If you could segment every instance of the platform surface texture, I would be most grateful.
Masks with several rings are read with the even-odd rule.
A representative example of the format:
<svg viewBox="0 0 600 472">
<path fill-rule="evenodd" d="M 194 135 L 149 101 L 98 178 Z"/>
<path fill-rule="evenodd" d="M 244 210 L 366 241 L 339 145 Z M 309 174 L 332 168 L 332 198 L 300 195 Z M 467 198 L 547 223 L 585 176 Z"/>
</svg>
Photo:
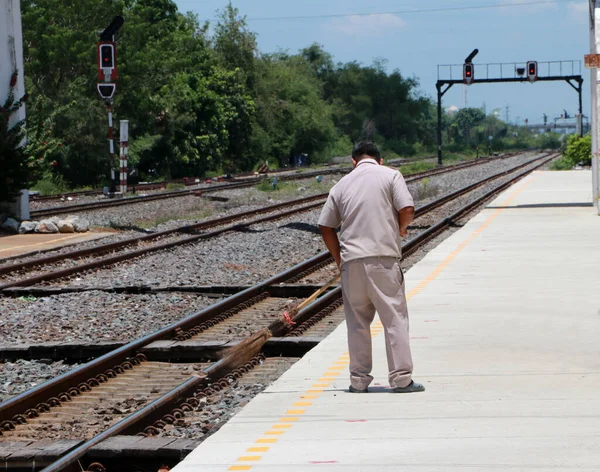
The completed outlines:
<svg viewBox="0 0 600 472">
<path fill-rule="evenodd" d="M 86 233 L 79 233 L 63 234 L 59 233 L 53 234 L 34 234 L 12 235 L 4 235 L 0 237 L 0 264 L 5 259 L 9 259 L 18 256 L 34 255 L 34 254 L 73 245 L 84 242 L 104 238 L 112 235 L 114 233 L 104 232 L 88 232 Z"/>
<path fill-rule="evenodd" d="M 246 470 L 280 472 L 320 471 L 367 472 L 390 471 L 600 471 L 600 220 L 591 204 L 591 172 L 537 172 L 513 186 L 416 264 L 406 275 L 411 321 L 411 340 L 415 366 L 414 379 L 426 385 L 425 393 L 397 394 L 389 393 L 382 326 L 377 320 L 373 325 L 375 378 L 370 394 L 348 394 L 348 363 L 345 324 L 341 326 L 176 467 L 174 472 Z"/>
</svg>

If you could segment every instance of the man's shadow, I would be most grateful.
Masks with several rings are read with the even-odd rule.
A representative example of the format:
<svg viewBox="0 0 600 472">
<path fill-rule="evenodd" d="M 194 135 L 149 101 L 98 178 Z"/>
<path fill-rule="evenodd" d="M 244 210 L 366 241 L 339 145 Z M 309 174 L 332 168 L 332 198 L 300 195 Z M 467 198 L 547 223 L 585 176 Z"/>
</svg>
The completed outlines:
<svg viewBox="0 0 600 472">
<path fill-rule="evenodd" d="M 295 229 L 295 230 L 307 232 L 315 234 L 320 234 L 320 230 L 319 229 L 316 225 L 300 222 L 291 222 L 281 227 L 284 228 Z"/>
</svg>

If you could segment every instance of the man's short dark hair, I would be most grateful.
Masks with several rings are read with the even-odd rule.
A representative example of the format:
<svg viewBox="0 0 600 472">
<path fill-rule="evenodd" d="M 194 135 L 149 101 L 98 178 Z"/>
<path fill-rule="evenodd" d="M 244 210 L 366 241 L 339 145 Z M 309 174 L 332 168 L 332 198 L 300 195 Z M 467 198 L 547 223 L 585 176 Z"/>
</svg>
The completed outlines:
<svg viewBox="0 0 600 472">
<path fill-rule="evenodd" d="M 367 141 L 361 141 L 355 145 L 352 154 L 352 158 L 357 161 L 366 156 L 379 160 L 381 159 L 380 154 L 378 147 L 374 143 Z"/>
</svg>

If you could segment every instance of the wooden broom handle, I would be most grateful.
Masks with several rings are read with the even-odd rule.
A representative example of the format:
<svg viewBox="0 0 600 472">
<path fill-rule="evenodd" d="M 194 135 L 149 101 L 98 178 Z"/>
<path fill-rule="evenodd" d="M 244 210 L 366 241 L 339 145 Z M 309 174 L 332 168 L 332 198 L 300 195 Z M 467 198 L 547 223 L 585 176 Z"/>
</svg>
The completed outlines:
<svg viewBox="0 0 600 472">
<path fill-rule="evenodd" d="M 317 297 L 323 293 L 341 277 L 341 274 L 338 274 L 308 298 L 298 305 L 296 309 L 299 311 L 306 306 L 314 301 Z"/>
</svg>

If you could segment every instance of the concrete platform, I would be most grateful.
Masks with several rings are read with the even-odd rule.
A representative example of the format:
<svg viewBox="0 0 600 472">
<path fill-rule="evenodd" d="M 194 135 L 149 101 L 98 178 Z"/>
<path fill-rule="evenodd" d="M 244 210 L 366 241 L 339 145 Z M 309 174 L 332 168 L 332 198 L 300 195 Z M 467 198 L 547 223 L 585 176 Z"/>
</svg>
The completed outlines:
<svg viewBox="0 0 600 472">
<path fill-rule="evenodd" d="M 427 385 L 425 393 L 393 395 L 388 390 L 382 324 L 374 323 L 375 384 L 371 394 L 359 395 L 344 392 L 348 386 L 346 334 L 344 324 L 175 468 L 174 472 L 247 470 L 258 471 L 421 471 L 600 471 L 600 220 L 591 205 L 591 173 L 583 172 L 537 172 L 501 195 L 491 205 L 424 258 L 407 274 L 415 379 Z"/>
<path fill-rule="evenodd" d="M 0 236 L 0 263 L 13 257 L 40 253 L 59 248 L 76 244 L 82 242 L 104 238 L 113 234 L 108 232 L 99 233 L 93 232 L 86 233 L 60 234 L 31 234 Z"/>
</svg>

